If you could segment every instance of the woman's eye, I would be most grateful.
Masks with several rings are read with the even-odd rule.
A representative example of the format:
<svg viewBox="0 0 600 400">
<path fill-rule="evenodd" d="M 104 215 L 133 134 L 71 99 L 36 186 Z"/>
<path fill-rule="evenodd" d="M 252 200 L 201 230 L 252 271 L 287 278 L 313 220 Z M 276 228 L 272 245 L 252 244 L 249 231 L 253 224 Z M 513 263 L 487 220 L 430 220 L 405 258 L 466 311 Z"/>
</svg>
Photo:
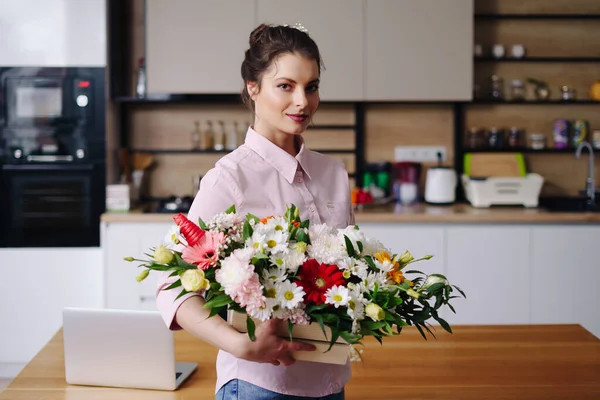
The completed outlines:
<svg viewBox="0 0 600 400">
<path fill-rule="evenodd" d="M 319 88 L 318 85 L 312 85 L 308 87 L 307 86 L 307 91 L 310 92 L 314 92 L 318 91 Z"/>
<path fill-rule="evenodd" d="M 292 87 L 288 84 L 281 84 L 279 85 L 278 86 L 278 87 L 284 90 L 287 90 Z"/>
</svg>

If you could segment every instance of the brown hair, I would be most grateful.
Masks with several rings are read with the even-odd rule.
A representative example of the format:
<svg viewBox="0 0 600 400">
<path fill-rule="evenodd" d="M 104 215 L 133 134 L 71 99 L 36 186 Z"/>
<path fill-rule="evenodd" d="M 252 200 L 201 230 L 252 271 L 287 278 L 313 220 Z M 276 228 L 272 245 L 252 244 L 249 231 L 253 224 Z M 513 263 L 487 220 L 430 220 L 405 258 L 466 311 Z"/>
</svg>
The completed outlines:
<svg viewBox="0 0 600 400">
<path fill-rule="evenodd" d="M 259 90 L 262 76 L 266 70 L 270 67 L 273 60 L 281 54 L 290 53 L 297 53 L 307 58 L 317 62 L 319 73 L 321 72 L 322 61 L 318 47 L 312 38 L 305 32 L 293 27 L 286 26 L 261 24 L 250 33 L 249 43 L 250 47 L 245 53 L 245 57 L 241 67 L 241 74 L 244 81 L 244 87 L 241 95 L 243 103 L 252 110 L 254 109 L 252 100 L 246 86 L 246 82 L 257 82 Z"/>
</svg>

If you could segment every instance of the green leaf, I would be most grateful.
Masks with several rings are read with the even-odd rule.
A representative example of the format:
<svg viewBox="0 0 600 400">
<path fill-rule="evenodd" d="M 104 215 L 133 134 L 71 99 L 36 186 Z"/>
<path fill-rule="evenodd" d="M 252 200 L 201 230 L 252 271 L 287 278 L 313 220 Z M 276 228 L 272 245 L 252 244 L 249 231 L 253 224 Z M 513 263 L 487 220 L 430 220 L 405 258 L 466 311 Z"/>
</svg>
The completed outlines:
<svg viewBox="0 0 600 400">
<path fill-rule="evenodd" d="M 174 270 L 169 276 L 169 277 L 178 276 L 179 274 L 179 270 Z"/>
<path fill-rule="evenodd" d="M 233 301 L 230 296 L 224 293 L 216 296 L 210 300 L 205 303 L 204 308 L 208 308 L 219 307 L 227 305 L 233 302 Z"/>
<path fill-rule="evenodd" d="M 447 303 L 447 305 L 451 310 L 452 312 L 456 314 L 456 312 L 453 306 L 449 303 Z"/>
<path fill-rule="evenodd" d="M 259 222 L 260 220 L 261 219 L 251 213 L 247 213 L 246 216 L 246 220 L 253 220 L 255 222 Z"/>
<path fill-rule="evenodd" d="M 328 304 L 324 303 L 322 304 L 312 304 L 308 306 L 306 310 L 307 314 L 311 314 L 315 311 L 318 311 L 326 308 L 327 306 L 328 308 Z"/>
<path fill-rule="evenodd" d="M 246 220 L 243 225 L 242 238 L 244 242 L 253 235 L 253 229 L 248 220 Z"/>
<path fill-rule="evenodd" d="M 466 300 L 466 297 L 467 299 L 466 295 L 458 286 L 452 285 L 452 287 L 456 288 Z"/>
<path fill-rule="evenodd" d="M 321 328 L 325 338 L 327 338 L 327 334 L 325 328 L 322 316 L 319 314 L 317 314 L 312 317 L 319 323 L 319 325 Z"/>
<path fill-rule="evenodd" d="M 305 220 L 301 222 L 299 226 L 301 228 L 309 228 L 310 222 L 309 220 Z"/>
<path fill-rule="evenodd" d="M 181 280 L 177 280 L 174 282 L 166 288 L 163 290 L 168 290 L 179 287 L 182 285 Z"/>
<path fill-rule="evenodd" d="M 231 214 L 236 213 L 236 209 L 235 205 L 233 205 L 229 207 L 225 212 L 227 214 Z"/>
<path fill-rule="evenodd" d="M 367 263 L 370 269 L 376 272 L 380 272 L 379 267 L 378 269 L 373 261 L 372 257 L 368 256 L 367 256 L 363 258 Z"/>
<path fill-rule="evenodd" d="M 370 330 L 377 330 L 387 325 L 387 322 L 383 321 L 369 321 L 365 319 L 361 322 L 361 326 L 363 326 Z"/>
<path fill-rule="evenodd" d="M 403 271 L 404 274 L 410 274 L 408 273 L 419 274 L 426 275 L 426 274 L 420 271 L 416 270 L 410 270 L 406 271 Z"/>
<path fill-rule="evenodd" d="M 203 218 L 198 217 L 198 224 L 201 229 L 205 231 L 209 230 L 208 229 L 208 226 L 206 224 L 202 219 Z"/>
<path fill-rule="evenodd" d="M 427 340 L 427 336 L 425 334 L 423 330 L 420 326 L 420 325 L 417 324 L 415 325 L 418 330 L 424 339 Z"/>
<path fill-rule="evenodd" d="M 351 241 L 347 236 L 348 235 L 344 235 L 345 242 L 347 250 L 347 252 L 349 257 L 354 257 L 356 254 L 355 250 Z"/>
<path fill-rule="evenodd" d="M 176 252 L 174 253 L 174 257 L 176 261 L 178 267 L 185 269 L 195 269 L 199 268 L 195 265 L 193 264 L 191 264 L 183 260 L 180 255 Z"/>
<path fill-rule="evenodd" d="M 438 322 L 439 322 L 443 329 L 452 334 L 452 330 L 448 322 L 443 319 L 439 317 L 435 316 L 434 319 Z"/>
<path fill-rule="evenodd" d="M 306 232 L 302 229 L 303 230 L 298 230 L 296 234 L 296 241 L 298 242 L 302 242 L 309 243 L 309 238 Z"/>
<path fill-rule="evenodd" d="M 247 326 L 247 330 L 249 337 L 251 341 L 255 341 L 255 329 L 256 327 L 254 322 L 251 318 L 250 316 L 247 316 L 246 324 Z"/>
<path fill-rule="evenodd" d="M 347 342 L 351 344 L 360 344 L 360 336 L 349 332 L 344 331 L 340 331 L 340 337 L 341 337 Z"/>
<path fill-rule="evenodd" d="M 363 251 L 363 245 L 361 241 L 357 241 L 357 245 L 358 247 L 359 253 L 362 253 Z"/>
<path fill-rule="evenodd" d="M 339 329 L 335 327 L 331 327 L 332 337 L 330 341 L 330 344 L 327 350 L 325 351 L 327 352 L 331 349 L 336 342 L 340 335 L 340 333 Z"/>
<path fill-rule="evenodd" d="M 186 289 L 182 289 L 181 293 L 177 296 L 175 300 L 176 300 L 188 293 L 190 293 L 185 290 Z"/>
<path fill-rule="evenodd" d="M 223 308 L 224 307 L 214 307 L 216 308 L 212 308 L 209 315 L 209 318 L 214 316 L 218 314 Z"/>
<path fill-rule="evenodd" d="M 426 288 L 426 290 L 430 293 L 435 293 L 440 290 L 447 285 L 444 284 L 446 283 L 441 282 L 438 282 Z"/>
</svg>

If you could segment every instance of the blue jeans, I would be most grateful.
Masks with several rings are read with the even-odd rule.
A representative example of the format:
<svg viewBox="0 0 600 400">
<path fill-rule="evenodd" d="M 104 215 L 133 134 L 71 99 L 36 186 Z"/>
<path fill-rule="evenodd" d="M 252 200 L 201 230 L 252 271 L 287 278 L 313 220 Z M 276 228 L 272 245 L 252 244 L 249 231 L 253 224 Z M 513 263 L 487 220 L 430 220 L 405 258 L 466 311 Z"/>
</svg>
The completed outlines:
<svg viewBox="0 0 600 400">
<path fill-rule="evenodd" d="M 270 391 L 244 381 L 236 379 L 233 379 L 225 384 L 216 394 L 216 400 L 306 400 L 310 399 L 323 400 L 344 400 L 344 390 L 336 394 L 332 394 L 324 397 L 312 398 L 298 396 L 286 395 Z"/>
</svg>

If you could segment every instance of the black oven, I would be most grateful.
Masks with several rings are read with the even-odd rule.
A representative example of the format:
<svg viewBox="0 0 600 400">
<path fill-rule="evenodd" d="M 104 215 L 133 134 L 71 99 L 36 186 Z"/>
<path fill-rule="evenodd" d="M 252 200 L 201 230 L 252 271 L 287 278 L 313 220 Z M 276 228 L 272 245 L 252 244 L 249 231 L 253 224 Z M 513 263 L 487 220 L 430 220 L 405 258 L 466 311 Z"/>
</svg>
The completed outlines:
<svg viewBox="0 0 600 400">
<path fill-rule="evenodd" d="M 103 164 L 47 165 L 5 165 L 2 168 L 1 176 L 3 192 L 0 202 L 2 217 L 0 224 L 0 238 L 1 247 L 86 247 L 99 245 L 99 218 L 104 209 L 103 202 L 97 199 L 104 199 L 105 173 Z"/>
<path fill-rule="evenodd" d="M 0 67 L 0 247 L 76 247 L 99 246 L 100 216 L 105 206 L 105 68 L 17 68 Z"/>
</svg>

